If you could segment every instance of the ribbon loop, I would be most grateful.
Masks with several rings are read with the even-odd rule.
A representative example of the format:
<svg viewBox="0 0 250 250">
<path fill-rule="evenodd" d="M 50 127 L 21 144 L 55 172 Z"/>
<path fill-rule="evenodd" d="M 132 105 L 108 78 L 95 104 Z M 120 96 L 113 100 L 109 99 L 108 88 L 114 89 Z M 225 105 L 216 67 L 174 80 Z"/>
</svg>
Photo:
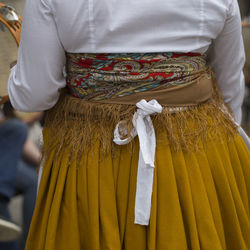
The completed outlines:
<svg viewBox="0 0 250 250">
<path fill-rule="evenodd" d="M 136 102 L 137 110 L 133 116 L 133 120 L 132 120 L 134 128 L 129 137 L 126 130 L 122 125 L 122 121 L 117 124 L 114 133 L 114 142 L 119 145 L 124 145 L 128 143 L 137 135 L 138 135 L 140 147 L 138 167 L 137 180 L 137 184 L 135 206 L 135 223 L 142 225 L 148 225 L 150 217 L 151 205 L 152 190 L 153 186 L 154 167 L 155 154 L 156 142 L 155 133 L 152 121 L 150 115 L 162 112 L 162 106 L 154 99 L 148 102 L 143 99 L 137 103 Z M 127 135 L 127 138 L 122 139 L 122 138 Z"/>
</svg>

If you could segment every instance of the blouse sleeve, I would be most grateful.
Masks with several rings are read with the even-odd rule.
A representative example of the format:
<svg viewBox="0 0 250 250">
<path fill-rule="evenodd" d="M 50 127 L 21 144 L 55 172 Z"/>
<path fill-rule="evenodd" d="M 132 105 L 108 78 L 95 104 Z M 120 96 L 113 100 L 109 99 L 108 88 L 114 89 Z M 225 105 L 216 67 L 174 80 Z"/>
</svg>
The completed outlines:
<svg viewBox="0 0 250 250">
<path fill-rule="evenodd" d="M 20 46 L 18 52 L 18 56 L 17 65 L 11 69 L 8 85 L 8 91 L 11 102 L 15 109 L 28 112 L 45 110 L 51 108 L 57 101 L 59 97 L 59 90 L 67 84 L 63 75 L 63 70 L 65 63 L 65 52 L 58 36 L 57 30 L 52 10 L 48 3 L 44 0 L 27 0 L 24 12 Z"/>
<path fill-rule="evenodd" d="M 231 109 L 235 117 L 236 121 L 240 124 L 241 120 L 241 106 L 243 101 L 244 93 L 244 81 L 243 68 L 245 61 L 245 55 L 243 41 L 241 31 L 241 19 L 238 5 L 237 0 L 232 0 L 228 10 L 227 18 L 223 30 L 219 35 L 214 41 L 209 51 L 209 57 L 211 65 L 216 75 L 218 83 L 224 99 L 225 103 L 227 103 Z"/>
</svg>

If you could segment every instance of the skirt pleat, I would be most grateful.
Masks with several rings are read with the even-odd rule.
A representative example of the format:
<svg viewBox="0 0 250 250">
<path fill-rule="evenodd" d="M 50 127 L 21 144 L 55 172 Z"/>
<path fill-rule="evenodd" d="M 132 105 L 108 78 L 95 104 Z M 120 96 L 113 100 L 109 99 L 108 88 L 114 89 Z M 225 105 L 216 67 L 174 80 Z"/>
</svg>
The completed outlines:
<svg viewBox="0 0 250 250">
<path fill-rule="evenodd" d="M 240 136 L 236 134 L 229 139 L 222 135 L 217 138 L 212 137 L 205 142 L 200 139 L 198 151 L 174 151 L 167 140 L 165 135 L 157 134 L 157 142 L 150 226 L 134 225 L 134 210 L 139 150 L 138 139 L 134 139 L 131 145 L 116 146 L 115 150 L 107 154 L 102 153 L 100 142 L 96 140 L 91 151 L 86 152 L 80 157 L 69 152 L 67 146 L 61 150 L 58 157 L 55 157 L 53 149 L 45 162 L 36 206 L 27 243 L 26 250 L 156 250 L 250 250 L 250 154 Z M 47 139 L 45 128 L 44 132 L 45 144 Z"/>
</svg>

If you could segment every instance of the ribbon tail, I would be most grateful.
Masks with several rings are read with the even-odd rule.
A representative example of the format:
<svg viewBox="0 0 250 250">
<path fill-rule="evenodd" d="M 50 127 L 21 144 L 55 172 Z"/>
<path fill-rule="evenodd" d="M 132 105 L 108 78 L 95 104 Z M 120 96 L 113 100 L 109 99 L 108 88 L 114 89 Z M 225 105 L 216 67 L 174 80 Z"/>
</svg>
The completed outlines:
<svg viewBox="0 0 250 250">
<path fill-rule="evenodd" d="M 151 167 L 146 165 L 144 161 L 142 156 L 142 152 L 140 150 L 139 159 L 138 169 L 137 176 L 137 185 L 136 189 L 135 208 L 135 218 L 134 222 L 135 224 L 144 225 L 149 225 L 150 216 L 151 210 L 151 202 L 152 196 L 153 186 L 154 168 Z"/>
<path fill-rule="evenodd" d="M 139 140 L 140 148 L 140 149 L 142 156 L 141 156 L 143 160 L 145 165 L 149 166 L 154 167 L 154 161 L 156 144 L 155 133 L 153 125 L 150 116 L 148 115 L 143 119 L 142 117 L 138 116 L 138 117 L 135 124 L 137 131 Z"/>
<path fill-rule="evenodd" d="M 128 136 L 127 133 L 126 128 L 120 128 L 124 131 L 122 131 L 124 135 L 126 135 L 129 137 L 127 137 L 123 139 L 121 139 L 122 135 L 121 137 L 119 130 L 119 126 L 122 125 L 122 122 L 119 122 L 116 126 L 114 132 L 114 137 L 113 141 L 118 145 L 125 145 L 132 141 L 133 138 L 137 135 L 137 131 L 134 129 L 132 129 L 131 133 L 131 137 Z"/>
<path fill-rule="evenodd" d="M 40 167 L 39 168 L 37 182 L 38 180 L 37 189 L 37 195 L 39 190 L 39 189 L 42 176 L 43 172 L 44 164 L 44 160 L 43 158 L 40 164 Z"/>
<path fill-rule="evenodd" d="M 242 127 L 240 127 L 239 126 L 238 131 L 246 145 L 248 149 L 249 151 L 250 149 L 250 140 L 248 136 L 245 131 L 244 131 Z"/>
</svg>

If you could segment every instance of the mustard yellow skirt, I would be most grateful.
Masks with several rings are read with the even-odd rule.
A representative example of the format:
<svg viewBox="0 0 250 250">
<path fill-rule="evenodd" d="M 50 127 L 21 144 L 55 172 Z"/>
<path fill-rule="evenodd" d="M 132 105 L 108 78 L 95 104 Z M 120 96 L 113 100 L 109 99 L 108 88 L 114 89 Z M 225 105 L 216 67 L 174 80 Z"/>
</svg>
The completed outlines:
<svg viewBox="0 0 250 250">
<path fill-rule="evenodd" d="M 26 250 L 154 250 L 186 250 L 219 250 L 223 249 L 242 250 L 250 249 L 250 154 L 239 135 L 235 134 L 231 139 L 211 138 L 204 144 L 200 141 L 199 150 L 195 152 L 173 151 L 166 139 L 157 138 L 156 161 L 150 223 L 148 227 L 134 224 L 134 209 L 138 159 L 138 139 L 134 140 L 133 151 L 129 145 L 123 146 L 116 146 L 116 154 L 100 154 L 100 144 L 97 139 L 92 151 L 85 154 L 77 161 L 77 157 L 69 157 L 69 152 L 66 145 L 55 162 L 53 149 L 45 163 L 36 206 L 27 243 Z M 44 134 L 45 142 L 50 139 L 46 137 L 47 132 L 45 128 Z"/>
</svg>

